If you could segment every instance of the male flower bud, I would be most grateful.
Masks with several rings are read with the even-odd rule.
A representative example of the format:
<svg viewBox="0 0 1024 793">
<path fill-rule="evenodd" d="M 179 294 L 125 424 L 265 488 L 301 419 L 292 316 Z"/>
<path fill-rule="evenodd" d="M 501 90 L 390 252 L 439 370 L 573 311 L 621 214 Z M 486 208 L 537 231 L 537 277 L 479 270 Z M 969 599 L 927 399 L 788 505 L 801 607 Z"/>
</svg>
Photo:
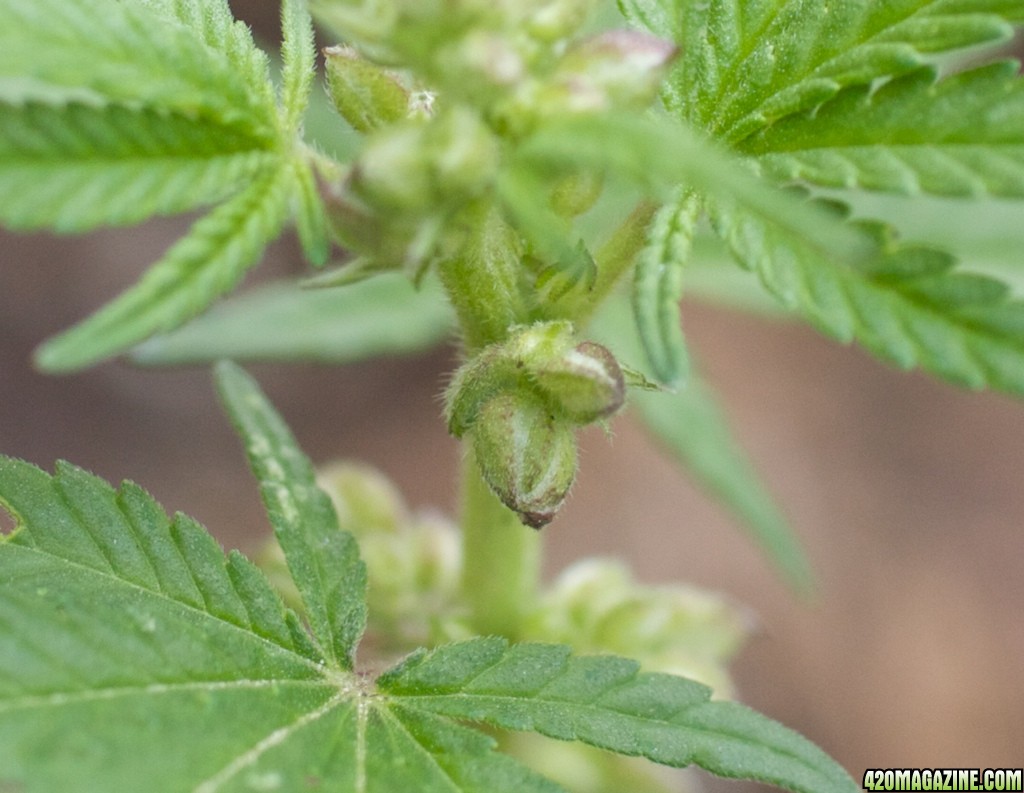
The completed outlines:
<svg viewBox="0 0 1024 793">
<path fill-rule="evenodd" d="M 518 514 L 523 523 L 537 529 L 549 523 L 563 503 L 574 480 L 577 463 L 577 447 L 573 428 L 553 414 L 543 400 L 528 392 L 505 392 L 492 397 L 483 404 L 470 431 L 472 446 L 483 479 L 504 504 Z"/>
<path fill-rule="evenodd" d="M 566 38 L 576 33 L 583 24 L 595 4 L 593 0 L 549 0 L 531 13 L 526 24 L 526 31 L 539 40 L 551 42 Z"/>
<path fill-rule="evenodd" d="M 613 414 L 623 405 L 625 394 L 624 376 L 618 363 L 610 351 L 601 345 L 587 341 L 575 344 L 573 325 L 565 320 L 533 324 L 520 330 L 506 344 L 509 356 L 548 400 L 556 406 L 560 415 L 575 424 L 586 424 Z"/>
<path fill-rule="evenodd" d="M 387 127 L 377 132 L 368 139 L 351 172 L 350 184 L 356 195 L 378 210 L 406 212 L 427 209 L 433 202 L 433 186 L 423 124 L 409 123 Z"/>
<path fill-rule="evenodd" d="M 551 195 L 550 204 L 553 211 L 561 217 L 574 218 L 584 213 L 591 208 L 598 198 L 604 186 L 603 178 L 598 174 L 588 171 L 575 171 L 564 176 L 556 183 Z"/>
<path fill-rule="evenodd" d="M 557 69 L 558 81 L 566 87 L 569 110 L 586 112 L 601 111 L 613 108 L 644 108 L 656 97 L 661 82 L 669 65 L 679 51 L 672 43 L 638 31 L 624 30 L 611 30 L 580 41 L 567 50 Z"/>
<path fill-rule="evenodd" d="M 457 108 L 424 122 L 407 122 L 380 130 L 369 138 L 352 171 L 351 185 L 356 194 L 367 203 L 380 210 L 424 214 L 432 214 L 441 207 L 466 201 L 484 190 L 497 170 L 499 156 L 497 142 L 478 117 L 468 109 Z"/>
<path fill-rule="evenodd" d="M 491 345 L 457 370 L 445 394 L 445 411 L 448 430 L 455 438 L 462 438 L 476 421 L 482 406 L 497 394 L 515 390 L 521 387 L 522 373 L 517 370 L 514 362 L 505 353 L 504 345 Z"/>
<path fill-rule="evenodd" d="M 536 368 L 532 373 L 534 381 L 541 390 L 555 401 L 566 418 L 577 424 L 586 424 L 612 415 L 622 407 L 625 395 L 624 376 L 615 358 L 607 348 L 592 342 L 585 341 L 566 351 L 563 355 Z"/>
<path fill-rule="evenodd" d="M 716 594 L 678 585 L 650 586 L 637 582 L 629 569 L 617 560 L 587 559 L 576 563 L 562 572 L 545 594 L 524 633 L 530 640 L 570 644 L 580 653 L 600 651 L 633 656 L 648 670 L 685 676 L 711 686 L 717 696 L 728 697 L 733 689 L 726 664 L 749 634 L 754 624 L 750 615 Z"/>
<path fill-rule="evenodd" d="M 525 75 L 526 66 L 521 55 L 508 37 L 496 31 L 473 30 L 436 54 L 436 67 L 449 78 L 445 81 L 446 95 L 456 95 L 476 104 L 484 104 L 493 100 L 495 92 L 518 83 Z"/>
<path fill-rule="evenodd" d="M 431 124 L 429 138 L 431 159 L 434 164 L 436 185 L 441 194 L 462 197 L 472 196 L 478 193 L 488 184 L 497 171 L 500 157 L 497 140 L 479 117 L 469 109 L 457 107 L 439 117 Z"/>
<path fill-rule="evenodd" d="M 345 120 L 356 130 L 363 133 L 368 133 L 399 121 L 408 116 L 410 109 L 409 92 L 394 74 L 361 57 L 353 47 L 335 46 L 324 49 L 328 91 L 335 107 Z"/>
<path fill-rule="evenodd" d="M 398 269 L 405 265 L 416 231 L 415 226 L 376 211 L 354 195 L 345 184 L 334 184 L 320 183 L 320 194 L 324 201 L 331 235 L 341 245 L 371 260 L 377 269 Z"/>
</svg>

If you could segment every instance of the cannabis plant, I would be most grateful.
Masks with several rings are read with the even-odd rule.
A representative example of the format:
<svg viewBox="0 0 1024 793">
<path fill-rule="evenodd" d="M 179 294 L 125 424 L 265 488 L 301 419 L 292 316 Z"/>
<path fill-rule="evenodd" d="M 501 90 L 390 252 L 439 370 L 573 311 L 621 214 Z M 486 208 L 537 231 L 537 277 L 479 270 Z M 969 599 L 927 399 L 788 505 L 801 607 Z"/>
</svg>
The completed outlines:
<svg viewBox="0 0 1024 793">
<path fill-rule="evenodd" d="M 387 481 L 355 464 L 316 471 L 253 379 L 232 362 L 215 363 L 216 388 L 246 452 L 275 535 L 255 564 L 221 547 L 187 515 L 170 516 L 136 483 L 115 488 L 67 462 L 48 473 L 24 461 L 0 457 L 0 501 L 16 525 L 0 542 L 0 789 L 23 793 L 233 791 L 660 791 L 670 783 L 620 755 L 813 793 L 858 790 L 846 771 L 803 737 L 730 699 L 726 660 L 743 631 L 729 605 L 678 587 L 641 587 L 619 563 L 583 561 L 546 588 L 538 580 L 540 529 L 555 520 L 576 478 L 578 430 L 635 408 L 658 437 L 734 510 L 796 588 L 809 586 L 809 569 L 782 518 L 751 473 L 688 358 L 679 315 L 684 277 L 742 302 L 754 291 L 841 342 L 855 342 L 902 368 L 919 367 L 960 385 L 1024 393 L 1024 310 L 1000 279 L 959 268 L 941 246 L 903 242 L 893 226 L 870 218 L 864 191 L 1024 199 L 1024 90 L 1016 64 L 997 55 L 1024 17 L 1022 0 L 620 0 L 617 11 L 594 0 L 310 0 L 283 0 L 280 59 L 272 60 L 221 0 L 0 0 L 0 220 L 11 229 L 74 232 L 204 209 L 189 231 L 125 294 L 38 350 L 37 366 L 59 374 L 121 355 L 149 364 L 273 358 L 343 362 L 458 340 L 462 359 L 444 388 L 443 421 L 465 449 L 459 525 L 410 517 Z M 215 306 L 291 224 L 312 267 L 333 266 L 299 284 L 272 284 Z M 317 57 L 310 10 L 330 44 Z M 753 277 L 731 279 L 734 264 Z"/>
</svg>

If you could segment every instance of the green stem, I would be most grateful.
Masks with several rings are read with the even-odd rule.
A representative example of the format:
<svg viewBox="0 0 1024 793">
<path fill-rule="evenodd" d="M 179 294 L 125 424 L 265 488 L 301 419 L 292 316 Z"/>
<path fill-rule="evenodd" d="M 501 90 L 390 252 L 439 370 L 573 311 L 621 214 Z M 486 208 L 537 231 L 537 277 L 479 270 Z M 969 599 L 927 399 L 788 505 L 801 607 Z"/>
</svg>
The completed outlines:
<svg viewBox="0 0 1024 793">
<path fill-rule="evenodd" d="M 438 269 L 443 284 L 456 311 L 467 350 L 471 352 L 504 339 L 510 327 L 527 321 L 529 316 L 519 281 L 522 268 L 520 244 L 517 236 L 493 206 L 484 205 L 471 208 L 464 213 L 462 220 L 465 239 L 455 254 L 440 263 Z"/>
<path fill-rule="evenodd" d="M 474 456 L 469 451 L 464 458 L 462 476 L 462 511 L 461 518 L 463 561 L 462 588 L 465 602 L 469 605 L 473 628 L 482 634 L 494 634 L 513 638 L 520 632 L 523 616 L 532 609 L 538 591 L 541 543 L 539 533 L 523 525 L 515 514 L 501 503 L 481 478 Z"/>
</svg>

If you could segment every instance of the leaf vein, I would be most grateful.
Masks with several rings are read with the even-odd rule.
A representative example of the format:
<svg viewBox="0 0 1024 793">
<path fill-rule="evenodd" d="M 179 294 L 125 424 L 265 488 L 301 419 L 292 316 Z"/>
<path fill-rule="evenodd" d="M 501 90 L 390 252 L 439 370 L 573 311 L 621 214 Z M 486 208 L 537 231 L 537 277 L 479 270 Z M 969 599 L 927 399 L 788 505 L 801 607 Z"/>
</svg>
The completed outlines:
<svg viewBox="0 0 1024 793">
<path fill-rule="evenodd" d="M 316 710 L 304 714 L 293 722 L 272 732 L 258 742 L 250 749 L 237 757 L 218 772 L 195 787 L 192 793 L 215 793 L 247 767 L 252 766 L 268 751 L 282 744 L 296 732 L 326 716 L 341 704 L 351 698 L 352 691 L 347 689 L 341 691 Z"/>
<path fill-rule="evenodd" d="M 276 679 L 242 679 L 222 681 L 191 681 L 175 683 L 159 683 L 135 686 L 118 686 L 75 692 L 54 692 L 43 695 L 34 695 L 6 701 L 0 701 L 0 712 L 38 708 L 57 707 L 95 701 L 116 699 L 121 697 L 137 695 L 153 696 L 193 691 L 203 692 L 271 688 L 286 686 L 317 688 L 329 685 L 326 681 L 306 680 L 284 680 Z"/>
</svg>

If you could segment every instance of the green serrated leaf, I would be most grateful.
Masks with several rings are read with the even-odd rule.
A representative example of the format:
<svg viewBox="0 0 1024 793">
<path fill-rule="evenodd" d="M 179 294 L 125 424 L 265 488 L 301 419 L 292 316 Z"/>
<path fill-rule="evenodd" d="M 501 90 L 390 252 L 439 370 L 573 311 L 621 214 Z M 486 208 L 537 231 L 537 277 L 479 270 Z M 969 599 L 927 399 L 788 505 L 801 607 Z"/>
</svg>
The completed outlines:
<svg viewBox="0 0 1024 793">
<path fill-rule="evenodd" d="M 235 74 L 248 82 L 250 90 L 258 93 L 262 104 L 270 109 L 274 100 L 273 92 L 268 79 L 268 56 L 256 45 L 252 32 L 246 23 L 234 19 L 228 0 L 140 0 L 169 20 L 186 26 L 210 50 L 227 59 Z"/>
<path fill-rule="evenodd" d="M 299 159 L 294 163 L 296 184 L 294 215 L 299 239 L 306 259 L 316 267 L 322 267 L 326 262 L 330 254 L 331 244 L 325 205 L 317 186 L 317 178 L 314 164 L 305 159 Z"/>
<path fill-rule="evenodd" d="M 764 289 L 756 275 L 750 271 L 735 266 L 735 261 L 723 241 L 709 228 L 702 227 L 695 236 L 691 261 L 686 270 L 686 293 L 690 298 L 706 303 L 775 319 L 792 318 L 790 314 L 775 297 Z"/>
<path fill-rule="evenodd" d="M 1024 297 L 1024 269 L 1021 265 L 1020 251 L 1024 248 L 1024 225 L 1020 224 L 1021 206 L 1017 201 L 993 200 L 963 200 L 923 196 L 913 197 L 891 194 L 843 191 L 843 199 L 849 201 L 856 215 L 867 217 L 884 217 L 894 224 L 903 236 L 912 239 L 924 239 L 956 255 L 963 263 L 964 270 L 986 274 L 1007 284 L 1016 298 Z M 733 267 L 733 271 L 756 278 L 752 273 Z"/>
<path fill-rule="evenodd" d="M 631 392 L 629 401 L 648 428 L 669 453 L 693 475 L 702 486 L 716 497 L 741 520 L 743 526 L 796 590 L 805 593 L 813 591 L 813 573 L 799 540 L 760 480 L 744 452 L 735 439 L 712 391 L 699 377 L 693 376 L 685 387 L 673 393 L 645 390 Z M 618 356 L 628 361 L 638 360 L 643 352 L 629 310 L 624 301 L 611 301 L 598 316 L 594 330 L 596 337 L 605 341 Z"/>
<path fill-rule="evenodd" d="M 454 332 L 454 317 L 435 280 L 429 280 L 416 290 L 405 277 L 395 274 L 384 274 L 337 289 L 305 290 L 292 283 L 275 283 L 229 299 L 175 332 L 150 339 L 131 352 L 133 361 L 146 365 L 206 363 L 225 358 L 237 360 L 304 360 L 335 364 L 350 363 L 382 355 L 409 354 L 432 348 Z"/>
<path fill-rule="evenodd" d="M 286 610 L 261 575 L 239 558 L 226 559 L 210 536 L 183 515 L 170 520 L 141 487 L 126 482 L 118 492 L 88 472 L 61 462 L 54 477 L 22 461 L 0 457 L 0 502 L 19 522 L 14 534 L 0 543 L 4 622 L 16 621 L 18 629 L 4 632 L 3 665 L 9 669 L 0 685 L 0 712 L 12 707 L 10 697 L 42 696 L 71 682 L 84 688 L 139 686 L 160 681 L 171 684 L 175 673 L 164 668 L 179 665 L 200 675 L 217 668 L 225 679 L 235 674 L 255 681 L 286 673 L 304 679 L 314 676 L 317 661 L 292 641 L 286 625 Z M 133 652 L 133 665 L 114 677 L 106 668 L 118 645 Z M 216 647 L 204 645 L 203 624 L 223 633 L 224 643 Z M 25 637 L 30 629 L 39 640 L 52 632 L 54 641 L 48 650 Z M 67 608 L 66 618 L 76 630 L 61 629 L 58 623 Z M 13 648 L 25 664 L 10 669 Z M 29 607 L 16 618 L 11 609 L 19 602 Z M 155 648 L 161 637 L 167 641 L 161 652 Z M 39 601 L 36 607 L 29 606 L 31 596 Z M 264 657 L 255 665 L 254 653 Z"/>
<path fill-rule="evenodd" d="M 81 231 L 100 225 L 132 224 L 153 215 L 181 212 L 224 199 L 276 157 L 267 140 L 253 137 L 243 129 L 167 111 L 111 105 L 51 105 L 35 103 L 14 105 L 0 103 L 0 221 L 16 229 L 52 228 L 58 231 Z"/>
<path fill-rule="evenodd" d="M 671 0 L 617 0 L 618 8 L 625 18 L 635 25 L 646 29 L 655 35 L 667 38 L 674 38 L 676 33 L 679 29 L 679 6 Z"/>
<path fill-rule="evenodd" d="M 430 793 L 560 793 L 561 789 L 493 751 L 494 740 L 407 703 L 382 701 L 369 680 L 325 665 L 307 638 L 295 640 L 296 615 L 286 610 L 262 573 L 236 553 L 226 557 L 211 537 L 194 522 L 180 515 L 173 520 L 139 487 L 126 482 L 118 491 L 80 469 L 61 463 L 54 477 L 22 461 L 0 457 L 0 503 L 18 520 L 14 535 L 0 537 L 0 782 L 23 793 L 106 793 L 124 791 L 216 793 L 317 788 L 355 793 L 393 793 L 410 789 Z"/>
<path fill-rule="evenodd" d="M 667 95 L 673 110 L 733 143 L 781 118 L 818 105 L 848 85 L 869 84 L 876 79 L 903 74 L 920 66 L 928 55 L 961 48 L 1004 41 L 1012 35 L 1011 23 L 1024 17 L 1024 8 L 1018 0 L 900 0 L 882 3 L 863 0 L 714 0 L 708 3 L 684 3 L 676 39 L 683 51 L 682 61 Z"/>
<path fill-rule="evenodd" d="M 0 220 L 16 228 L 53 227 L 60 231 L 78 231 L 104 224 L 131 224 L 152 215 L 184 211 L 225 199 L 267 166 L 279 145 L 276 108 L 268 87 L 267 58 L 255 45 L 247 28 L 234 21 L 225 2 L 189 0 L 129 4 L 105 0 L 0 0 L 0 177 Z"/>
<path fill-rule="evenodd" d="M 923 194 L 1024 197 L 1024 80 L 1019 79 L 1017 63 L 1005 62 L 954 75 L 936 83 L 933 69 L 924 69 L 890 81 L 873 92 L 869 87 L 849 88 L 811 114 L 793 115 L 744 140 L 739 150 L 759 158 L 769 175 L 777 179 L 799 179 L 827 186 L 856 187 L 914 194 Z"/>
<path fill-rule="evenodd" d="M 666 205 L 654 216 L 646 245 L 637 258 L 633 287 L 633 306 L 641 341 L 656 378 L 665 385 L 676 385 L 687 376 L 688 356 L 681 326 L 680 304 L 683 288 L 683 271 L 687 262 L 697 219 L 700 211 L 700 202 L 694 194 L 686 193 L 674 202 Z"/>
<path fill-rule="evenodd" d="M 50 102 L 84 101 L 92 105 L 110 103 L 159 108 L 189 117 L 212 119 L 226 125 L 239 127 L 254 137 L 276 138 L 276 106 L 269 88 L 266 56 L 256 47 L 247 28 L 233 20 L 224 0 L 153 0 L 148 3 L 122 3 L 111 0 L 0 0 L 0 99 L 17 102 L 39 99 Z"/>
<path fill-rule="evenodd" d="M 875 257 L 856 267 L 842 265 L 796 236 L 734 207 L 714 210 L 715 225 L 740 262 L 757 272 L 767 289 L 825 333 L 843 342 L 856 340 L 878 356 L 904 369 L 919 366 L 942 378 L 973 388 L 991 387 L 1016 394 L 1024 394 L 1024 303 L 1007 300 L 1008 289 L 992 279 L 964 278 L 953 270 L 953 257 L 934 249 L 900 245 L 887 239 L 885 228 L 875 229 L 881 245 Z"/>
<path fill-rule="evenodd" d="M 369 718 L 367 726 L 367 742 L 379 746 L 394 744 L 406 754 L 401 765 L 394 762 L 394 756 L 368 755 L 367 770 L 378 781 L 375 789 L 381 793 L 403 790 L 431 793 L 456 793 L 460 791 L 512 793 L 565 793 L 563 788 L 529 770 L 511 758 L 493 752 L 494 740 L 474 730 L 465 728 L 416 707 L 396 701 L 389 707 L 377 707 Z"/>
<path fill-rule="evenodd" d="M 284 126 L 293 136 L 298 130 L 309 100 L 315 69 L 316 52 L 314 45 L 312 21 L 304 0 L 283 0 L 281 10 L 283 37 L 281 54 L 283 62 L 281 101 L 284 113 Z"/>
<path fill-rule="evenodd" d="M 505 640 L 493 637 L 470 640 L 411 657 L 378 679 L 378 686 L 386 696 L 416 709 L 513 730 L 535 731 L 560 740 L 575 740 L 627 755 L 640 755 L 663 764 L 679 767 L 694 764 L 722 776 L 754 779 L 802 793 L 835 793 L 859 790 L 855 782 L 831 759 L 807 740 L 767 718 L 736 703 L 709 701 L 710 690 L 698 683 L 663 674 L 640 674 L 636 662 L 612 656 L 572 657 L 568 648 L 556 645 L 528 644 L 509 646 Z"/>
<path fill-rule="evenodd" d="M 252 378 L 234 364 L 223 362 L 216 367 L 217 386 L 220 396 L 245 444 L 251 466 L 261 485 L 261 494 L 293 579 L 302 597 L 304 608 L 314 634 L 337 664 L 347 670 L 353 669 L 355 649 L 366 625 L 366 572 L 353 537 L 340 529 L 330 498 L 316 485 L 314 468 L 300 449 L 291 433 Z"/>
<path fill-rule="evenodd" d="M 158 331 L 170 330 L 201 311 L 237 283 L 249 267 L 256 263 L 266 246 L 280 231 L 286 220 L 294 176 L 291 167 L 275 165 L 239 194 L 197 222 L 187 236 L 177 242 L 159 262 L 152 267 L 134 287 L 81 324 L 44 344 L 37 353 L 36 362 L 42 369 L 54 372 L 78 369 L 118 353 Z"/>
</svg>

